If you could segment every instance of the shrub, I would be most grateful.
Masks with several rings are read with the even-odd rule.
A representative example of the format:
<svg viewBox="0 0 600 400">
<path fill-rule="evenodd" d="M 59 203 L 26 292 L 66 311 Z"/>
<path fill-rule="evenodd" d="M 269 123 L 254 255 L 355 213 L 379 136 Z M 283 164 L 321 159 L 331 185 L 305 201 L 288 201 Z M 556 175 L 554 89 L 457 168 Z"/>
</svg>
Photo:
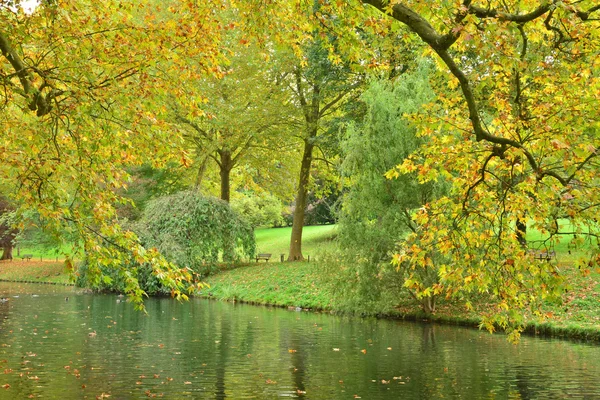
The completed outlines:
<svg viewBox="0 0 600 400">
<path fill-rule="evenodd" d="M 276 197 L 267 193 L 245 193 L 240 197 L 231 201 L 231 208 L 239 214 L 253 227 L 281 227 L 284 223 L 283 215 L 284 208 L 280 200 Z"/>
<path fill-rule="evenodd" d="M 169 261 L 182 268 L 188 268 L 192 274 L 201 277 L 215 271 L 219 267 L 218 262 L 237 262 L 243 257 L 251 258 L 255 252 L 255 239 L 252 227 L 235 212 L 224 201 L 210 197 L 204 197 L 196 192 L 186 191 L 153 200 L 149 203 L 138 222 L 133 227 L 146 248 L 156 248 Z M 161 284 L 148 265 L 132 264 L 125 272 L 108 270 L 102 271 L 105 279 L 91 283 L 93 289 L 122 291 L 126 280 L 135 279 L 140 282 L 140 287 L 149 294 L 166 293 L 167 289 Z M 78 284 L 85 282 L 90 267 L 85 261 L 79 268 Z"/>
</svg>

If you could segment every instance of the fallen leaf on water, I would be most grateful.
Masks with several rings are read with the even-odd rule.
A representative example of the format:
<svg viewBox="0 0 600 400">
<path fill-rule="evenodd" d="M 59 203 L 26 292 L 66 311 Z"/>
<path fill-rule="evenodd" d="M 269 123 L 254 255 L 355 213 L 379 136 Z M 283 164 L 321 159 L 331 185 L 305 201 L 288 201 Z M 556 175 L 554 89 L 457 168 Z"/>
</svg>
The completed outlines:
<svg viewBox="0 0 600 400">
<path fill-rule="evenodd" d="M 297 393 L 298 394 L 306 394 L 306 391 L 300 390 L 298 388 Z"/>
<path fill-rule="evenodd" d="M 365 353 L 366 355 L 367 351 L 366 349 L 362 349 L 361 351 L 364 355 Z"/>
<path fill-rule="evenodd" d="M 136 385 L 140 385 L 144 382 L 141 381 L 136 381 Z"/>
<path fill-rule="evenodd" d="M 291 353 L 295 353 L 298 351 L 294 349 L 289 349 L 288 352 Z"/>
<path fill-rule="evenodd" d="M 185 381 L 184 384 L 186 385 L 190 385 L 193 383 L 189 381 Z"/>
<path fill-rule="evenodd" d="M 390 382 L 388 379 L 387 381 L 382 379 L 381 382 L 383 384 L 389 384 Z"/>
<path fill-rule="evenodd" d="M 391 351 L 392 349 L 392 347 L 387 347 L 387 350 Z"/>
<path fill-rule="evenodd" d="M 270 379 L 268 379 L 264 382 L 267 384 L 276 384 L 277 382 Z"/>
<path fill-rule="evenodd" d="M 361 397 L 355 394 L 353 397 L 356 399 L 360 399 Z"/>
<path fill-rule="evenodd" d="M 341 350 L 338 348 L 333 348 L 333 351 L 337 351 L 336 352 Z"/>
<path fill-rule="evenodd" d="M 155 379 L 160 377 L 160 375 L 158 374 L 154 374 L 153 376 Z"/>
<path fill-rule="evenodd" d="M 3 388 L 6 389 L 10 388 L 10 384 L 6 384 L 2 385 Z"/>
</svg>

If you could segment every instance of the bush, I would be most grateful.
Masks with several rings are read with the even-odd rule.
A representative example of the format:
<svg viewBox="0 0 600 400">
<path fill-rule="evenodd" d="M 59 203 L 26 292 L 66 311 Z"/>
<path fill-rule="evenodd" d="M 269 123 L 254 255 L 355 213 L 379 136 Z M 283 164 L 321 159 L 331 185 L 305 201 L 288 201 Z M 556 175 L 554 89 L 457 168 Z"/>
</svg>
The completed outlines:
<svg viewBox="0 0 600 400">
<path fill-rule="evenodd" d="M 144 211 L 140 220 L 136 225 L 136 230 L 146 247 L 155 247 L 169 260 L 182 267 L 188 267 L 197 272 L 202 270 L 204 265 L 216 263 L 220 261 L 231 262 L 238 261 L 243 257 L 251 258 L 255 252 L 255 240 L 252 227 L 237 213 L 232 210 L 227 202 L 211 197 L 204 197 L 196 192 L 186 191 L 154 200 L 150 202 Z"/>
<path fill-rule="evenodd" d="M 284 222 L 283 216 L 284 208 L 280 200 L 271 194 L 265 193 L 255 194 L 257 193 L 245 193 L 240 197 L 231 201 L 231 208 L 239 214 L 253 227 L 278 227 L 283 226 Z"/>
<path fill-rule="evenodd" d="M 204 197 L 196 192 L 186 191 L 152 200 L 147 206 L 140 219 L 133 227 L 145 248 L 156 248 L 169 261 L 182 268 L 188 268 L 192 274 L 201 277 L 217 270 L 221 261 L 228 262 L 238 261 L 243 257 L 250 258 L 254 256 L 256 246 L 253 228 L 235 212 L 224 201 L 210 197 Z M 168 289 L 164 287 L 153 273 L 149 265 L 132 263 L 126 271 L 102 270 L 103 280 L 90 283 L 93 289 L 122 291 L 126 280 L 137 279 L 141 288 L 149 294 L 167 293 Z M 79 268 L 78 284 L 84 283 L 91 267 L 85 261 Z"/>
</svg>

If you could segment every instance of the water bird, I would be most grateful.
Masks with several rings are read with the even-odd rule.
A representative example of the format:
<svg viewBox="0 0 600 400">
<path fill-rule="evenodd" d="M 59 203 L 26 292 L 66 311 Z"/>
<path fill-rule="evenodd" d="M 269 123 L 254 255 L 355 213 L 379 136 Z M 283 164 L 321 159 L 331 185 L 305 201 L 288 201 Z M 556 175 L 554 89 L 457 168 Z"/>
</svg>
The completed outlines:
<svg viewBox="0 0 600 400">
<path fill-rule="evenodd" d="M 0 299 L 0 302 L 4 303 L 5 302 L 9 301 L 9 298 L 3 297 Z"/>
<path fill-rule="evenodd" d="M 69 297 L 67 297 L 69 296 L 65 297 L 65 301 L 69 301 Z"/>
</svg>

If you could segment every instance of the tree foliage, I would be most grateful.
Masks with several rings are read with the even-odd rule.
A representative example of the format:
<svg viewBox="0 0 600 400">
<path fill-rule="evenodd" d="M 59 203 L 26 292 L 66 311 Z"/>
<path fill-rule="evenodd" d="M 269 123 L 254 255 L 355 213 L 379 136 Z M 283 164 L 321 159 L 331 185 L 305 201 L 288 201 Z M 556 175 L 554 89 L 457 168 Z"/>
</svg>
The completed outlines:
<svg viewBox="0 0 600 400">
<path fill-rule="evenodd" d="M 386 179 L 386 173 L 411 155 L 422 144 L 423 139 L 417 136 L 415 124 L 406 118 L 407 114 L 419 113 L 435 97 L 429 83 L 430 68 L 424 60 L 416 70 L 404 73 L 394 80 L 373 79 L 361 97 L 366 106 L 366 113 L 363 120 L 349 125 L 342 141 L 343 159 L 342 172 L 346 178 L 348 187 L 342 199 L 339 217 L 339 244 L 348 258 L 356 262 L 347 262 L 349 274 L 348 281 L 355 293 L 349 297 L 354 301 L 368 304 L 379 299 L 385 291 L 400 291 L 403 281 L 403 271 L 396 271 L 390 262 L 397 243 L 409 233 L 421 229 L 412 219 L 413 212 L 443 194 L 444 183 L 419 183 L 416 174 L 406 174 L 394 179 Z M 429 271 L 423 271 L 423 276 L 433 283 L 437 280 L 436 272 L 433 268 Z M 427 298 L 422 301 L 426 311 L 433 311 L 434 302 Z"/>
<path fill-rule="evenodd" d="M 273 59 L 274 51 L 263 50 L 236 31 L 228 33 L 225 44 L 229 52 L 227 62 L 220 65 L 218 76 L 204 77 L 196 82 L 190 81 L 187 85 L 194 86 L 198 97 L 202 99 L 201 112 L 198 108 L 184 103 L 184 108 L 178 98 L 174 100 L 174 109 L 175 119 L 185 130 L 184 135 L 194 148 L 200 168 L 204 168 L 206 161 L 210 158 L 219 167 L 221 199 L 229 202 L 231 197 L 231 173 L 236 168 L 242 171 L 241 165 L 253 163 L 257 167 L 264 166 L 265 160 L 272 157 L 273 150 L 281 147 L 285 140 L 284 130 L 278 128 L 288 112 L 286 107 L 287 99 L 283 96 L 278 67 L 278 63 Z"/>
<path fill-rule="evenodd" d="M 600 66 L 597 59 L 600 46 L 600 7 L 592 1 L 537 1 L 441 2 L 430 4 L 413 1 L 391 2 L 365 1 L 409 27 L 427 45 L 438 62 L 440 75 L 446 82 L 436 87 L 440 101 L 433 106 L 429 118 L 420 121 L 421 133 L 427 141 L 417 154 L 398 168 L 398 173 L 415 172 L 426 182 L 444 176 L 453 182 L 451 194 L 420 210 L 415 220 L 425 228 L 409 240 L 409 246 L 396 257 L 398 262 L 408 262 L 415 271 L 431 265 L 427 249 L 434 247 L 451 260 L 439 268 L 439 284 L 425 285 L 416 274 L 406 284 L 424 294 L 437 293 L 460 298 L 466 293 L 483 293 L 492 297 L 494 305 L 482 324 L 492 331 L 496 325 L 508 329 L 517 338 L 524 310 L 537 304 L 541 299 L 561 291 L 561 273 L 554 263 L 536 262 L 518 239 L 524 232 L 522 221 L 550 237 L 543 245 L 551 247 L 561 235 L 575 233 L 572 246 L 580 246 L 586 238 L 596 238 L 599 232 L 594 220 L 600 198 L 597 156 L 599 125 L 597 109 L 600 98 Z M 585 270 L 599 261 L 595 249 L 590 256 L 577 264 Z"/>
<path fill-rule="evenodd" d="M 266 193 L 255 193 L 250 192 L 246 193 L 242 193 L 234 198 L 231 203 L 232 209 L 245 219 L 252 227 L 279 227 L 283 225 L 284 221 L 283 219 L 284 207 L 279 199 L 273 195 Z"/>
<path fill-rule="evenodd" d="M 221 1 L 176 3 L 145 1 L 133 3 L 109 0 L 100 2 L 62 1 L 42 1 L 29 13 L 20 8 L 21 1 L 3 2 L 0 6 L 0 51 L 2 56 L 0 62 L 0 121 L 2 133 L 0 177 L 21 209 L 35 209 L 45 226 L 59 235 L 75 235 L 90 264 L 90 277 L 99 272 L 102 264 L 121 271 L 130 261 L 151 262 L 154 273 L 178 294 L 182 288 L 181 275 L 154 252 L 142 248 L 135 234 L 127 231 L 117 222 L 114 205 L 122 201 L 116 190 L 126 187 L 129 178 L 124 169 L 150 161 L 158 167 L 170 160 L 183 164 L 188 163 L 180 137 L 174 135 L 163 117 L 166 110 L 160 100 L 173 95 L 183 98 L 191 98 L 184 81 L 213 72 L 222 58 L 219 46 L 221 32 L 225 29 L 213 12 L 225 6 Z M 143 293 L 134 279 L 130 279 L 125 289 L 140 306 Z"/>
</svg>

